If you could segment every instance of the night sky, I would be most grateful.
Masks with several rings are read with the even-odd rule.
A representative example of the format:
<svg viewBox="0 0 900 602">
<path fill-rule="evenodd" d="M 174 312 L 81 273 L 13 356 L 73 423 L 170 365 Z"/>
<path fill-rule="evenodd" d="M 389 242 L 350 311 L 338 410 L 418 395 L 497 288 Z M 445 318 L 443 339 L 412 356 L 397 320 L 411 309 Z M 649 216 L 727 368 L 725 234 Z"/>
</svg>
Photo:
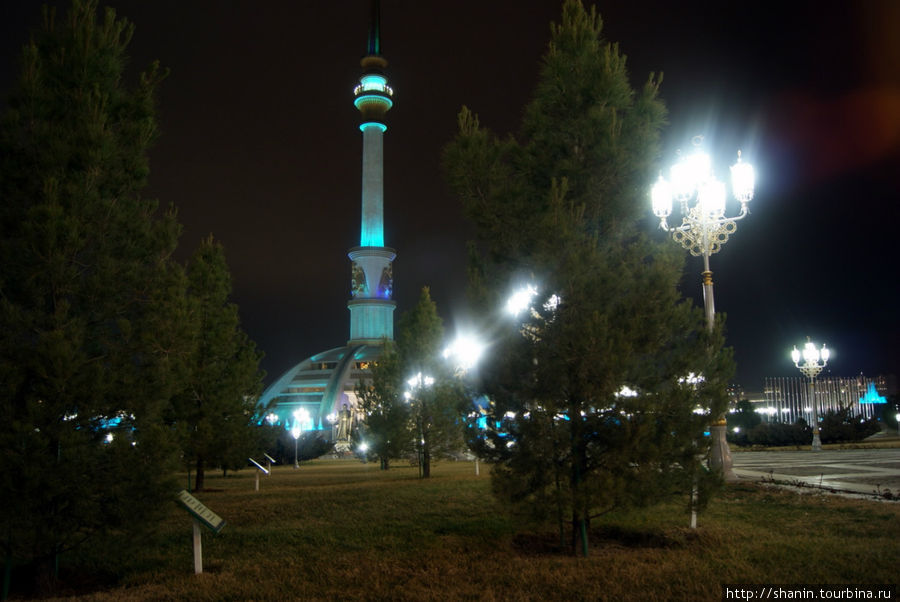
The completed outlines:
<svg viewBox="0 0 900 602">
<path fill-rule="evenodd" d="M 900 221 L 900 3 L 890 0 L 830 2 L 599 1 L 606 39 L 620 43 L 635 87 L 652 71 L 665 73 L 661 93 L 671 112 L 659 166 L 667 168 L 694 135 L 703 134 L 719 179 L 725 179 L 738 147 L 756 168 L 758 185 L 749 215 L 719 254 L 712 256 L 717 311 L 727 313 L 728 337 L 739 365 L 735 380 L 751 391 L 762 390 L 764 376 L 800 376 L 788 358 L 790 349 L 810 336 L 833 349 L 832 376 L 889 374 L 898 372 L 897 257 L 893 238 Z M 179 256 L 185 259 L 209 232 L 225 245 L 244 328 L 266 354 L 267 382 L 311 354 L 345 344 L 349 334 L 349 248 L 358 245 L 362 140 L 352 96 L 368 32 L 369 0 L 237 0 L 233 1 L 111 0 L 106 3 L 137 26 L 130 50 L 134 72 L 156 59 L 172 71 L 158 93 L 161 137 L 152 152 L 149 197 L 177 205 L 184 228 Z M 480 115 L 481 123 L 499 134 L 514 131 L 536 81 L 538 62 L 549 39 L 549 21 L 559 19 L 560 0 L 382 1 L 382 41 L 395 101 L 385 138 L 385 244 L 399 251 L 394 267 L 397 316 L 414 303 L 422 286 L 429 285 L 449 332 L 472 321 L 465 317 L 465 241 L 472 236 L 457 202 L 449 195 L 440 167 L 441 148 L 455 135 L 457 113 L 464 103 Z M 30 29 L 39 23 L 41 1 L 0 3 L 0 91 L 4 96 L 17 74 L 16 59 Z M 700 303 L 700 258 L 691 258 L 682 289 Z M 663 238 L 650 209 L 648 180 L 647 229 Z"/>
</svg>

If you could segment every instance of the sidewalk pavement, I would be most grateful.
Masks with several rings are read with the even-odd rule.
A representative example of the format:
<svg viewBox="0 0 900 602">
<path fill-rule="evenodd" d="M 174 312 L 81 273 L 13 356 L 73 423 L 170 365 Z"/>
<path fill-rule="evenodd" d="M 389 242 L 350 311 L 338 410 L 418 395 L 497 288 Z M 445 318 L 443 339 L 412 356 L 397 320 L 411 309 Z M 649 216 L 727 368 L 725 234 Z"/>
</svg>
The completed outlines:
<svg viewBox="0 0 900 602">
<path fill-rule="evenodd" d="M 794 484 L 850 493 L 885 496 L 888 491 L 895 499 L 900 497 L 900 448 L 879 449 L 847 449 L 813 452 L 809 450 L 785 451 L 744 451 L 732 453 L 734 474 L 740 479 L 775 481 L 784 484 Z"/>
</svg>

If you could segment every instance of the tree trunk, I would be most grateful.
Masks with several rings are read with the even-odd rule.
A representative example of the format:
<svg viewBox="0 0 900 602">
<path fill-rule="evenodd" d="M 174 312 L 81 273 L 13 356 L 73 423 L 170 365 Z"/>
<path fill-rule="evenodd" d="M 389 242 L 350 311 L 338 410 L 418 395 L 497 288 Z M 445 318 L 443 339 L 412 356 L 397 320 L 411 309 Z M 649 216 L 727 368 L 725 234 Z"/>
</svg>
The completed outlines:
<svg viewBox="0 0 900 602">
<path fill-rule="evenodd" d="M 430 478 L 430 461 L 431 457 L 429 443 L 427 434 L 423 433 L 422 440 L 423 438 L 422 447 L 422 478 Z"/>
<path fill-rule="evenodd" d="M 57 558 L 55 555 L 51 557 L 44 557 L 37 560 L 34 566 L 34 588 L 35 594 L 39 597 L 48 597 L 56 592 L 58 583 L 58 577 L 56 568 Z"/>
<path fill-rule="evenodd" d="M 381 457 L 381 470 L 389 470 L 389 458 L 385 457 Z"/>
<path fill-rule="evenodd" d="M 195 484 L 194 491 L 203 491 L 204 487 L 204 474 L 205 470 L 204 463 L 204 459 L 198 455 L 196 465 L 196 471 Z"/>
</svg>

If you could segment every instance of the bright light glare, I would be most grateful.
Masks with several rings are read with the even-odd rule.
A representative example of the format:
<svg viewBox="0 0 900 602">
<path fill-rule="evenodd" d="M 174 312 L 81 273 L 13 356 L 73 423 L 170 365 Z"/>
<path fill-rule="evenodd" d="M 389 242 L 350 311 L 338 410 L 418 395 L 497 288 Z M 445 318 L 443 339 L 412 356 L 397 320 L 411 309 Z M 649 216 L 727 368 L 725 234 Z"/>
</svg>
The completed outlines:
<svg viewBox="0 0 900 602">
<path fill-rule="evenodd" d="M 731 167 L 732 187 L 735 198 L 742 203 L 746 203 L 752 200 L 755 186 L 755 174 L 752 165 L 741 162 L 741 155 L 739 150 L 737 163 Z"/>
<path fill-rule="evenodd" d="M 701 374 L 697 375 L 692 372 L 685 377 L 680 377 L 678 380 L 679 384 L 683 384 L 694 385 L 699 384 L 705 381 L 705 377 Z"/>
<path fill-rule="evenodd" d="M 698 199 L 700 210 L 706 215 L 713 217 L 719 217 L 724 214 L 726 194 L 724 183 L 714 179 L 709 179 L 700 186 L 698 193 Z"/>
<path fill-rule="evenodd" d="M 111 443 L 114 439 L 114 434 L 112 433 L 107 433 L 105 440 L 107 443 Z"/>
<path fill-rule="evenodd" d="M 673 194 L 671 185 L 663 177 L 661 173 L 658 180 L 653 187 L 651 193 L 653 211 L 656 216 L 662 218 L 668 217 L 672 210 L 672 198 Z"/>
<path fill-rule="evenodd" d="M 506 304 L 506 308 L 507 312 L 514 316 L 518 316 L 523 310 L 528 309 L 531 305 L 532 298 L 537 295 L 537 288 L 533 285 L 529 284 L 513 294 L 508 300 Z"/>
<path fill-rule="evenodd" d="M 358 447 L 358 450 L 363 453 L 365 453 L 368 449 L 368 444 L 364 442 L 361 442 Z"/>
<path fill-rule="evenodd" d="M 626 385 L 623 386 L 618 392 L 614 394 L 617 397 L 638 397 L 638 392 Z"/>
<path fill-rule="evenodd" d="M 543 306 L 545 310 L 555 312 L 561 302 L 561 298 L 557 295 L 553 294 L 544 304 Z"/>
<path fill-rule="evenodd" d="M 456 368 L 465 371 L 471 369 L 478 361 L 483 353 L 485 347 L 480 341 L 469 335 L 460 335 L 443 352 L 444 357 L 453 361 Z"/>
<path fill-rule="evenodd" d="M 311 418 L 309 413 L 306 408 L 301 407 L 293 412 L 293 416 L 295 420 L 294 428 L 298 429 L 303 430 L 306 423 L 311 423 Z"/>
<path fill-rule="evenodd" d="M 406 383 L 412 388 L 425 387 L 429 387 L 434 384 L 434 378 L 430 376 L 423 376 L 420 371 L 416 376 L 411 377 Z"/>
<path fill-rule="evenodd" d="M 711 170 L 711 161 L 708 154 L 698 151 L 671 166 L 670 174 L 674 193 L 680 200 L 690 198 L 702 183 L 709 177 Z"/>
</svg>

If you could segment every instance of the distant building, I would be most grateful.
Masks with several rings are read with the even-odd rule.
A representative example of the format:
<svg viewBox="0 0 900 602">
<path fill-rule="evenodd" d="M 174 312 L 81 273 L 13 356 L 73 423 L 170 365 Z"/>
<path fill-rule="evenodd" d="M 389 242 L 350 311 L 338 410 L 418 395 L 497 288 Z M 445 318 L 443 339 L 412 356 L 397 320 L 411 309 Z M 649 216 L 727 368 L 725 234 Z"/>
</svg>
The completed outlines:
<svg viewBox="0 0 900 602">
<path fill-rule="evenodd" d="M 815 379 L 814 397 L 820 419 L 826 412 L 849 409 L 852 416 L 860 416 L 867 419 L 881 415 L 877 407 L 886 403 L 885 397 L 888 393 L 888 378 L 883 376 L 868 377 L 861 374 L 855 377 L 841 378 L 836 377 Z M 808 423 L 812 423 L 812 399 L 809 394 L 809 380 L 801 376 L 792 377 L 769 377 L 765 379 L 764 399 L 751 400 L 757 412 L 761 413 L 765 421 L 793 423 L 802 418 Z"/>
<path fill-rule="evenodd" d="M 263 419 L 291 430 L 296 424 L 303 430 L 332 430 L 339 449 L 347 449 L 350 433 L 360 417 L 355 390 L 358 383 L 366 378 L 369 365 L 381 356 L 385 341 L 393 340 L 393 276 L 392 263 L 396 256 L 394 249 L 384 246 L 383 209 L 383 136 L 386 129 L 385 114 L 391 108 L 393 91 L 386 81 L 387 60 L 382 56 L 378 6 L 375 2 L 366 54 L 361 60 L 362 74 L 354 93 L 354 104 L 361 114 L 360 128 L 363 139 L 360 246 L 350 249 L 351 271 L 350 299 L 348 303 L 350 314 L 350 335 L 347 344 L 312 355 L 284 373 L 264 391 L 258 403 L 261 410 L 268 408 Z"/>
</svg>

